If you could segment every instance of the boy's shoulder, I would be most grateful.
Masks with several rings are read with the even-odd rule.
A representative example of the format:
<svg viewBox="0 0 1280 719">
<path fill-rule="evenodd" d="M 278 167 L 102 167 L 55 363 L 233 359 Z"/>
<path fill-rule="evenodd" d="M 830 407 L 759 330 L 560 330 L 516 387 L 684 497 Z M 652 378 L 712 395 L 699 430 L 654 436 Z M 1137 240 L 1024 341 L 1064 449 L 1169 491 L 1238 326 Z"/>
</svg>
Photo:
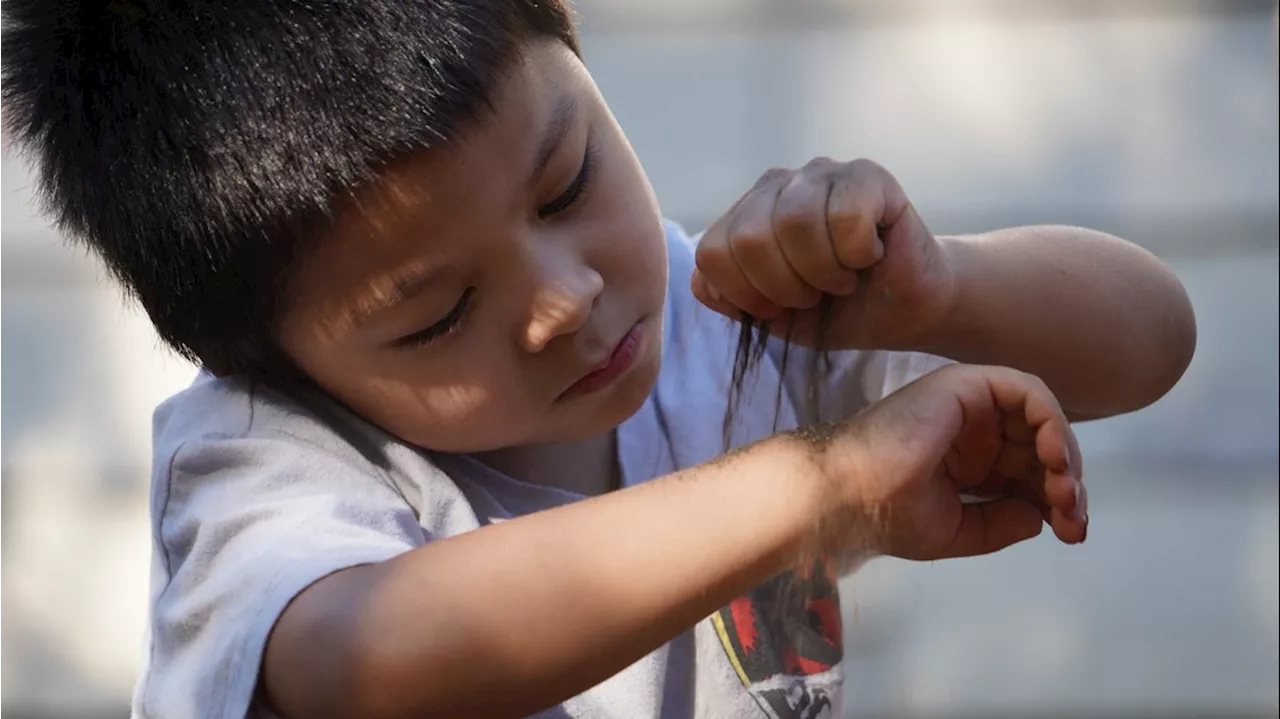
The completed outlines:
<svg viewBox="0 0 1280 719">
<path fill-rule="evenodd" d="M 378 447 L 373 436 L 364 435 L 369 452 L 360 451 L 360 429 L 333 409 L 313 407 L 260 386 L 202 373 L 192 384 L 156 409 L 154 424 L 154 462 L 150 495 L 153 562 L 149 649 L 135 696 L 135 713 L 148 716 L 261 715 L 250 708 L 266 638 L 284 606 L 305 587 L 340 569 L 386 560 L 424 543 L 428 530 L 446 534 L 475 525 L 458 491 L 424 459 L 413 465 L 394 448 Z M 396 466 L 378 467 L 378 453 Z"/>
<path fill-rule="evenodd" d="M 360 450 L 361 443 L 369 443 L 370 428 L 362 426 L 358 419 L 333 403 L 318 398 L 301 401 L 266 387 L 234 378 L 216 377 L 202 370 L 190 385 L 167 400 L 156 409 L 153 419 L 153 453 L 157 461 L 174 455 L 185 447 L 196 444 L 207 445 L 237 441 L 272 440 L 294 443 L 350 461 L 369 459 Z"/>
</svg>

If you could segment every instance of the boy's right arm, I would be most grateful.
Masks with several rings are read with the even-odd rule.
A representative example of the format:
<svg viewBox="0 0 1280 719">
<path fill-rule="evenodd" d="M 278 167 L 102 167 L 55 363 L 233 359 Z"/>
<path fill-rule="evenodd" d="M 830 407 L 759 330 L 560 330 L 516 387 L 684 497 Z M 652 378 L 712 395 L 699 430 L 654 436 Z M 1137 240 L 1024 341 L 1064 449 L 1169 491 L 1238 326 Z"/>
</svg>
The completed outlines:
<svg viewBox="0 0 1280 719">
<path fill-rule="evenodd" d="M 851 423 L 823 433 L 774 437 L 714 462 L 621 491 L 428 544 L 386 562 L 343 570 L 320 580 L 297 596 L 280 617 L 268 642 L 261 681 L 272 704 L 286 716 L 523 716 L 569 698 L 610 677 L 743 593 L 810 554 L 851 548 L 921 559 L 988 553 L 1038 534 L 1043 515 L 1066 542 L 1084 539 L 1075 440 L 1055 400 L 1038 380 L 1010 370 L 953 366 L 931 374 L 893 394 Z M 990 491 L 1008 496 L 984 505 L 961 505 L 959 491 Z M 1036 467 L 1016 486 L 1005 486 L 1011 465 Z"/>
</svg>

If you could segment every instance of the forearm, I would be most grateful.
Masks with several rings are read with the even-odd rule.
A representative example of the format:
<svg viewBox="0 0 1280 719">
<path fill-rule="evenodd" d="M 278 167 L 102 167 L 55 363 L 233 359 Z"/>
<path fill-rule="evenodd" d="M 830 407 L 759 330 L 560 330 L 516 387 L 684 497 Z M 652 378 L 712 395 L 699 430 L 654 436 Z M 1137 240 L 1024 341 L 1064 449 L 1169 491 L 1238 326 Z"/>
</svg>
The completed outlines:
<svg viewBox="0 0 1280 719">
<path fill-rule="evenodd" d="M 925 350 L 963 362 L 1011 366 L 1040 376 L 1058 396 L 1064 408 L 1075 418 L 1103 417 L 1138 409 L 1160 398 L 1177 382 L 1193 357 L 1196 333 L 1194 315 L 1182 285 L 1165 265 L 1143 249 L 1105 234 L 1068 226 L 1013 229 L 941 241 L 957 277 L 955 302 L 946 322 Z"/>
<path fill-rule="evenodd" d="M 269 694 L 287 716 L 523 716 L 580 693 L 636 661 L 736 597 L 794 563 L 817 542 L 815 523 L 833 504 L 797 439 L 778 438 L 753 446 L 738 455 L 628 489 L 435 542 L 386 563 L 346 571 L 320 581 L 297 598 L 277 625 L 267 652 L 264 675 Z"/>
</svg>

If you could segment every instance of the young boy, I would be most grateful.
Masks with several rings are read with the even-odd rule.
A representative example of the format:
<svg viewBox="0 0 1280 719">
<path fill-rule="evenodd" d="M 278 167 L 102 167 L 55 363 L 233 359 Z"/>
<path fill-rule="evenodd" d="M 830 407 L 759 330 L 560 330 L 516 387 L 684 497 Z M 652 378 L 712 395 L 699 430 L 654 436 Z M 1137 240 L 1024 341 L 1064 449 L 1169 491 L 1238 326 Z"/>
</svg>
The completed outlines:
<svg viewBox="0 0 1280 719">
<path fill-rule="evenodd" d="M 396 0 L 209 2 L 10 0 L 4 40 L 4 89 L 16 138 L 34 153 L 48 205 L 62 228 L 91 246 L 146 309 L 163 339 L 207 371 L 157 411 L 152 499 L 154 572 L 147 660 L 134 700 L 135 717 L 248 716 L 840 717 L 841 617 L 828 559 L 884 554 L 923 560 L 986 553 L 1035 536 L 1046 521 L 1063 542 L 1082 542 L 1087 524 L 1080 458 L 1068 422 L 1135 410 L 1157 399 L 1179 379 L 1194 350 L 1194 318 L 1178 281 L 1151 255 L 1106 235 L 1070 228 L 1015 229 L 962 239 L 933 237 L 890 174 L 872 163 L 817 160 L 796 171 L 771 171 L 696 242 L 662 220 L 644 173 L 581 62 L 569 13 L 557 0 Z M 731 322 L 747 311 L 779 336 L 741 387 L 730 454 L 720 458 L 734 354 Z M 832 356 L 816 408 L 807 398 L 806 357 L 821 327 Z M 828 423 L 774 436 L 815 413 Z"/>
</svg>

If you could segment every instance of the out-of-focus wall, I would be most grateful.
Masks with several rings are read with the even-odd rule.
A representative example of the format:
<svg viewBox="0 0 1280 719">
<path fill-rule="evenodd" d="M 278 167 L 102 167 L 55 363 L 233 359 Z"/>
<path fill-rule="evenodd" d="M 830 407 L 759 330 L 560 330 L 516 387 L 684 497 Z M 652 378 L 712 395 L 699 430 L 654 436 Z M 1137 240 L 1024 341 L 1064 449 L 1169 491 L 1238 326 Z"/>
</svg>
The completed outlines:
<svg viewBox="0 0 1280 719">
<path fill-rule="evenodd" d="M 1199 315 L 1201 346 L 1186 379 L 1165 400 L 1140 414 L 1081 427 L 1093 505 L 1090 541 L 1083 548 L 1059 548 L 1046 538 L 985 559 L 925 565 L 878 561 L 845 583 L 851 710 L 862 715 L 1163 713 L 1176 708 L 1212 716 L 1235 710 L 1273 716 L 1280 710 L 1277 645 L 1278 225 L 1277 96 L 1270 8 L 1265 2 L 1053 2 L 765 0 L 579 0 L 587 63 L 644 162 L 667 214 L 697 229 L 710 221 L 771 165 L 796 165 L 815 155 L 875 158 L 897 174 L 934 231 L 951 234 L 1027 222 L 1081 223 L 1122 234 L 1166 258 L 1187 285 Z M 30 178 L 20 157 L 3 157 L 3 444 L 3 699 L 5 712 L 61 716 L 123 713 L 140 654 L 149 567 L 146 499 L 150 410 L 191 378 L 193 370 L 162 351 L 144 319 L 128 307 L 83 254 L 65 247 L 31 210 Z"/>
</svg>

